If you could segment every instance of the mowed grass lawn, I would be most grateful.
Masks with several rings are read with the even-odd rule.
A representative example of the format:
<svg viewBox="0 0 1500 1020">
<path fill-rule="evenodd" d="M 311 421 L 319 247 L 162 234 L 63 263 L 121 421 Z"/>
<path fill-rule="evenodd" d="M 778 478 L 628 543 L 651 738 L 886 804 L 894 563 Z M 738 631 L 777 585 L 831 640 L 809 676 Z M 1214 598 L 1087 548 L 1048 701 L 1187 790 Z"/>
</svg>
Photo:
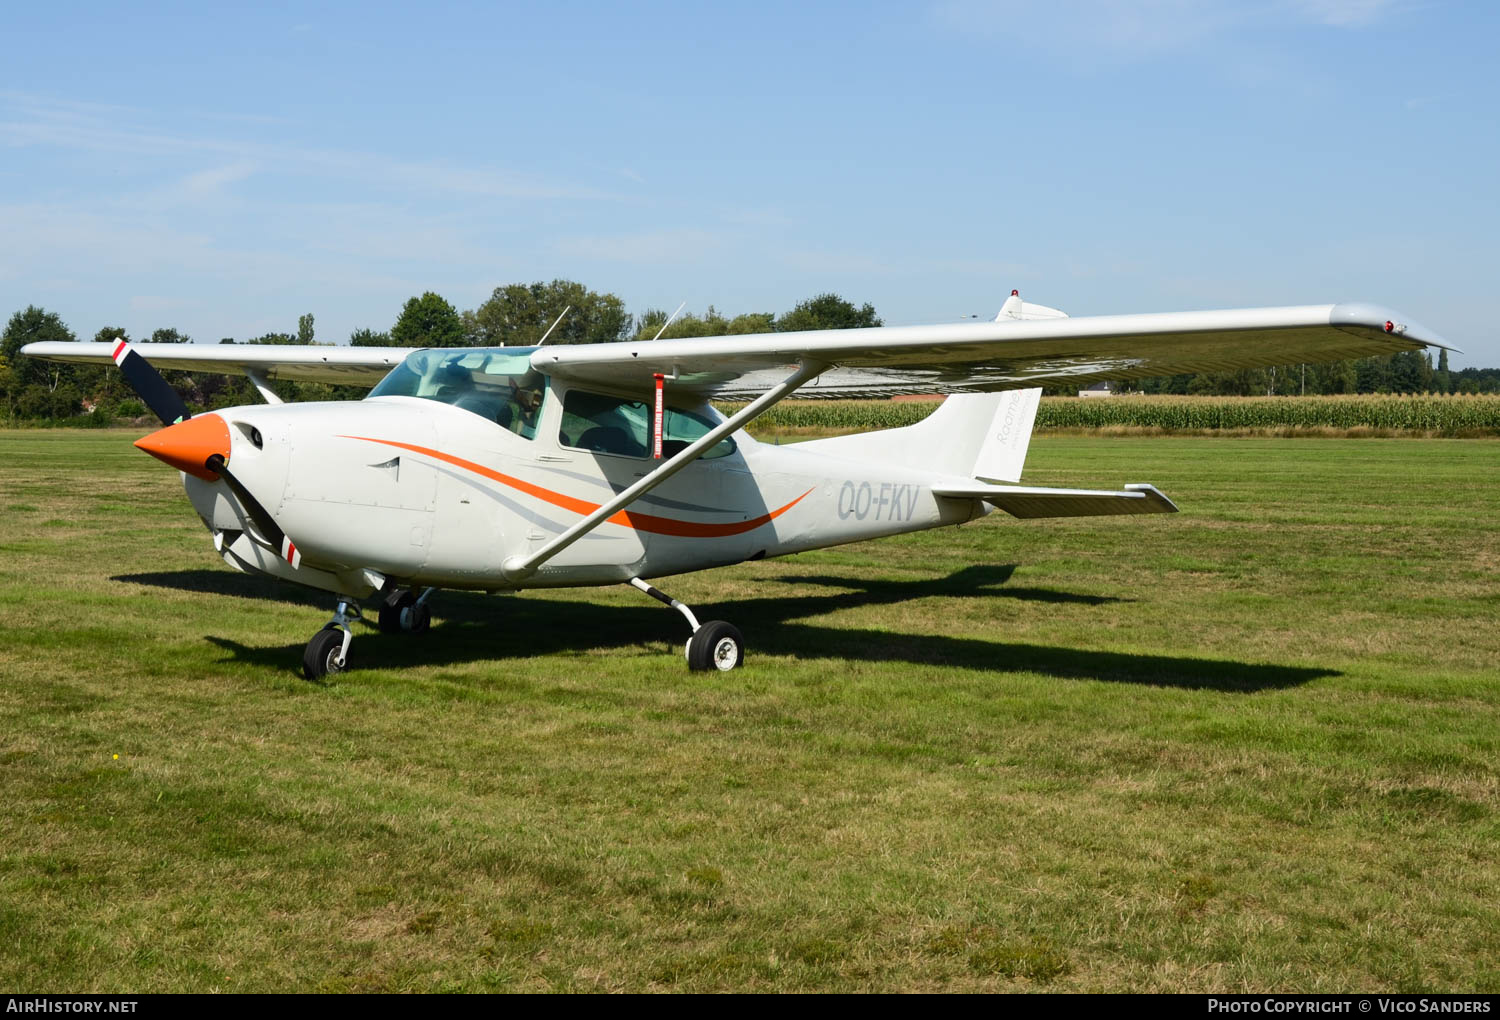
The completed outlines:
<svg viewBox="0 0 1500 1020">
<path fill-rule="evenodd" d="M 998 514 L 963 527 L 668 580 L 667 591 L 746 632 L 749 662 L 730 676 L 687 673 L 680 617 L 627 588 L 497 597 L 440 593 L 427 637 L 357 635 L 354 670 L 323 687 L 300 679 L 300 651 L 332 609 L 326 598 L 236 574 L 217 560 L 173 473 L 131 447 L 132 433 L 0 432 L 0 987 L 20 990 L 1500 990 L 1500 443 L 1490 441 L 1038 438 L 1026 482 L 1107 486 L 1151 480 L 1180 502 L 1179 516 L 1021 523 Z"/>
</svg>

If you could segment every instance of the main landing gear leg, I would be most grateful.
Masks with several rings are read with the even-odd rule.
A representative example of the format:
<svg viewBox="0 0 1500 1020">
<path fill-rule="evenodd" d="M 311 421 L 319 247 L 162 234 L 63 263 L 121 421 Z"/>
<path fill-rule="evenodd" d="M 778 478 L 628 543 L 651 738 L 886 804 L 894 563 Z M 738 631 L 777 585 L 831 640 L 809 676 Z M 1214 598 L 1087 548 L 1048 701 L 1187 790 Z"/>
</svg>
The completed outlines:
<svg viewBox="0 0 1500 1020">
<path fill-rule="evenodd" d="M 725 621 L 710 621 L 701 625 L 689 607 L 638 578 L 631 578 L 629 584 L 653 598 L 679 611 L 685 617 L 692 629 L 692 635 L 686 646 L 686 656 L 690 670 L 698 671 L 715 670 L 728 671 L 742 666 L 744 655 L 743 639 L 739 630 Z"/>
<path fill-rule="evenodd" d="M 303 660 L 303 673 L 308 680 L 318 680 L 326 675 L 338 673 L 347 669 L 349 664 L 349 650 L 352 639 L 352 620 L 362 619 L 358 604 L 352 599 L 340 598 L 333 618 L 314 636 L 305 649 Z"/>
</svg>

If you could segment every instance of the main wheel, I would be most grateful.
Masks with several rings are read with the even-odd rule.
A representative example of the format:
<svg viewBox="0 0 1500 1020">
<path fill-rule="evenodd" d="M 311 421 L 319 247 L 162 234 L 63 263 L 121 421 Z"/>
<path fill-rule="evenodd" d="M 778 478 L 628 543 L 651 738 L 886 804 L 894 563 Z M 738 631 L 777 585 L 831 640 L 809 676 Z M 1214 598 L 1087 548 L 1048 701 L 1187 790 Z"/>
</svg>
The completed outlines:
<svg viewBox="0 0 1500 1020">
<path fill-rule="evenodd" d="M 388 602 L 382 602 L 379 611 L 378 622 L 379 630 L 383 633 L 398 633 L 403 630 L 402 621 L 403 610 L 411 608 L 415 604 L 416 598 L 409 590 L 401 593 L 394 603 Z"/>
<path fill-rule="evenodd" d="M 311 640 L 304 651 L 303 664 L 304 676 L 310 680 L 318 680 L 326 675 L 339 673 L 348 668 L 348 661 L 339 662 L 339 657 L 343 647 L 344 631 L 336 627 L 329 626 L 319 631 Z"/>
<path fill-rule="evenodd" d="M 430 628 L 430 611 L 424 602 L 419 604 L 415 595 L 408 591 L 402 593 L 394 603 L 382 603 L 379 613 L 379 629 L 384 633 L 405 633 L 422 634 Z"/>
<path fill-rule="evenodd" d="M 709 621 L 701 626 L 687 644 L 687 657 L 689 668 L 696 671 L 716 670 L 729 671 L 742 665 L 744 657 L 743 639 L 739 629 L 724 621 Z"/>
</svg>

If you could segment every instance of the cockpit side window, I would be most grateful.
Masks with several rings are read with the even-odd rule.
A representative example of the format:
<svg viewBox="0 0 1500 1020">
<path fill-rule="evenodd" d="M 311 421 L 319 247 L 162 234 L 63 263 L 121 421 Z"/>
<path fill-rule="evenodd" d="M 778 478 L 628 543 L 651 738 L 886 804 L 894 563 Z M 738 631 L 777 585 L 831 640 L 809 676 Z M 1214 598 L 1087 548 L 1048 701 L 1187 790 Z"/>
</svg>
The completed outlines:
<svg viewBox="0 0 1500 1020">
<path fill-rule="evenodd" d="M 565 397 L 558 439 L 561 446 L 637 458 L 650 457 L 652 409 L 644 402 L 571 389 Z M 710 431 L 717 423 L 700 413 L 668 407 L 664 409 L 663 434 L 663 457 L 670 457 Z M 736 451 L 733 438 L 725 438 L 704 454 L 702 459 L 714 459 L 731 455 Z"/>
<path fill-rule="evenodd" d="M 369 397 L 406 396 L 435 400 L 473 413 L 527 439 L 534 439 L 547 389 L 547 378 L 530 366 L 531 348 L 468 348 L 452 350 L 425 350 L 412 353 L 369 393 Z"/>
</svg>

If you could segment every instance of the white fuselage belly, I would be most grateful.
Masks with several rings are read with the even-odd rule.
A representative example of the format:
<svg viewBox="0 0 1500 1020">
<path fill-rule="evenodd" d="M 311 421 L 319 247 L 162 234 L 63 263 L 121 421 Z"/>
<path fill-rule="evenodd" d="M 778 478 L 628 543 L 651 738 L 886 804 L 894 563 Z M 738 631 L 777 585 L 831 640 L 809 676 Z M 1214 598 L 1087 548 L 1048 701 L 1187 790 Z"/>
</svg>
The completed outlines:
<svg viewBox="0 0 1500 1020">
<path fill-rule="evenodd" d="M 534 550 L 658 465 L 658 461 L 571 449 L 558 443 L 558 401 L 548 401 L 531 441 L 464 410 L 427 400 L 393 397 L 354 402 L 244 407 L 216 412 L 229 421 L 235 474 L 267 507 L 301 551 L 302 563 L 294 568 L 259 541 L 223 484 L 183 476 L 189 496 L 230 564 L 362 598 L 379 584 L 370 571 L 401 584 L 485 590 L 600 585 L 656 577 L 962 522 L 986 512 L 980 501 L 933 496 L 932 485 L 944 476 L 755 442 L 741 432 L 734 455 L 696 461 L 523 579 L 508 578 L 501 567 L 508 555 Z"/>
</svg>

